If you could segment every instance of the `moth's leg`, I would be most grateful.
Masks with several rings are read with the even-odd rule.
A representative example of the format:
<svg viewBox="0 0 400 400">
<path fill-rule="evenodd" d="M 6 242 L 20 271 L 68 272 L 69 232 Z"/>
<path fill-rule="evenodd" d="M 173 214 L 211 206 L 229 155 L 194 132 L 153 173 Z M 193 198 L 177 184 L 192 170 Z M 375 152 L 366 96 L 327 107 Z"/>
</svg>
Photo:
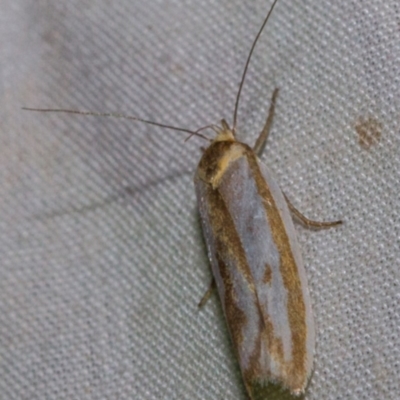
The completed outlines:
<svg viewBox="0 0 400 400">
<path fill-rule="evenodd" d="M 260 157 L 265 147 L 270 130 L 272 125 L 275 107 L 275 104 L 276 100 L 279 90 L 280 89 L 276 88 L 273 93 L 269 110 L 265 125 L 264 125 L 263 129 L 260 134 L 256 141 L 256 142 L 253 148 L 254 152 Z"/>
<path fill-rule="evenodd" d="M 203 307 L 209 299 L 211 296 L 213 292 L 216 287 L 216 283 L 214 277 L 213 277 L 209 287 L 207 291 L 206 291 L 198 305 L 199 308 Z"/>
<path fill-rule="evenodd" d="M 314 221 L 307 218 L 294 207 L 291 203 L 286 195 L 284 194 L 285 199 L 292 214 L 303 224 L 307 227 L 322 229 L 333 227 L 342 224 L 341 220 L 325 222 Z"/>
</svg>

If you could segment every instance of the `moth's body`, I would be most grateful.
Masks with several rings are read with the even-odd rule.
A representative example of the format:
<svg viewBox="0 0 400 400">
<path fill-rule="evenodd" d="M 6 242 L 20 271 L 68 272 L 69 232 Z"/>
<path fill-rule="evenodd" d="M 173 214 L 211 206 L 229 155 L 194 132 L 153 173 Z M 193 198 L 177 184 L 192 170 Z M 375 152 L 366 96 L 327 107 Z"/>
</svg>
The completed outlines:
<svg viewBox="0 0 400 400">
<path fill-rule="evenodd" d="M 251 397 L 251 388 L 256 384 L 271 382 L 280 384 L 294 394 L 301 394 L 304 390 L 311 372 L 315 342 L 314 325 L 305 271 L 288 206 L 282 193 L 266 167 L 260 163 L 254 151 L 248 146 L 235 140 L 234 135 L 225 122 L 216 138 L 205 151 L 199 163 L 195 177 L 195 185 L 203 229 L 213 273 L 247 390 Z"/>
</svg>

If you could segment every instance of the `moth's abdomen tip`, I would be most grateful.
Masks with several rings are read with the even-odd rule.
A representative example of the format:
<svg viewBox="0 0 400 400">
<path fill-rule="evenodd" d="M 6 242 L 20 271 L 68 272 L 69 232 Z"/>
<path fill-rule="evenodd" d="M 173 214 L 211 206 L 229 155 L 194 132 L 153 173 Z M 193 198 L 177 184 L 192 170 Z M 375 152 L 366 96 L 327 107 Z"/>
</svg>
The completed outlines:
<svg viewBox="0 0 400 400">
<path fill-rule="evenodd" d="M 250 399 L 252 400 L 271 399 L 294 400 L 298 399 L 302 399 L 305 393 L 306 387 L 298 387 L 294 388 L 289 387 L 280 381 L 270 381 L 264 382 L 256 380 L 250 383 L 245 381 L 245 386 Z"/>
</svg>

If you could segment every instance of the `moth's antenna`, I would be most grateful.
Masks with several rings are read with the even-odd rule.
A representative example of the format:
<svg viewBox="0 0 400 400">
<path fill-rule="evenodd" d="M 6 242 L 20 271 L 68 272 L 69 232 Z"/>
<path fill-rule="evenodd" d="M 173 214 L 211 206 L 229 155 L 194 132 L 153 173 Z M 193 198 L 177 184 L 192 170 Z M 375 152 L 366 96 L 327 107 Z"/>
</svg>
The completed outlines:
<svg viewBox="0 0 400 400">
<path fill-rule="evenodd" d="M 233 119 L 233 125 L 232 129 L 233 133 L 235 133 L 237 121 L 237 116 L 240 96 L 246 75 L 247 71 L 254 49 L 261 34 L 263 30 L 266 25 L 269 18 L 278 0 L 275 0 L 272 5 L 261 27 L 254 40 L 248 56 L 242 76 L 237 95 L 236 99 L 234 112 Z"/>
<path fill-rule="evenodd" d="M 161 127 L 172 130 L 188 133 L 192 136 L 197 136 L 202 138 L 210 142 L 211 140 L 197 131 L 193 131 L 188 129 L 172 126 L 139 118 L 119 113 L 111 113 L 107 112 L 105 113 L 101 112 L 85 111 L 72 110 L 64 109 L 46 109 L 34 108 L 22 107 L 23 110 L 38 112 L 50 112 L 65 113 L 82 115 L 87 116 L 93 116 L 110 117 L 115 118 L 132 120 L 137 121 L 156 126 Z"/>
</svg>

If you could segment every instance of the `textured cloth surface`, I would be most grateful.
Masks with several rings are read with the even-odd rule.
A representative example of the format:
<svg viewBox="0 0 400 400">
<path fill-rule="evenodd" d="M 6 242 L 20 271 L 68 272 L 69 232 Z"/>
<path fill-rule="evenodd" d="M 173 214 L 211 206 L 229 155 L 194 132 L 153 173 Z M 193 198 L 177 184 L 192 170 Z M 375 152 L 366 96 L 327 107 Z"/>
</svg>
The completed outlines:
<svg viewBox="0 0 400 400">
<path fill-rule="evenodd" d="M 195 137 L 184 144 L 185 135 L 129 121 L 21 111 L 22 106 L 125 112 L 139 117 L 193 129 L 227 118 L 230 123 L 237 87 L 249 48 L 271 2 L 264 0 L 111 1 L 2 0 L 0 20 L 0 254 L 0 399 L 246 399 L 245 393 L 217 295 L 200 312 L 196 306 L 212 279 L 196 210 L 192 178 L 204 142 Z M 244 88 L 239 115 L 239 138 L 252 145 L 264 122 L 273 89 L 280 87 L 273 129 L 263 158 L 290 199 L 306 215 L 316 220 L 344 219 L 343 227 L 317 232 L 296 225 L 308 276 L 317 328 L 317 347 L 314 372 L 306 399 L 399 399 L 400 387 L 400 116 L 400 8 L 398 0 L 298 1 L 280 0 L 256 48 Z"/>
</svg>

